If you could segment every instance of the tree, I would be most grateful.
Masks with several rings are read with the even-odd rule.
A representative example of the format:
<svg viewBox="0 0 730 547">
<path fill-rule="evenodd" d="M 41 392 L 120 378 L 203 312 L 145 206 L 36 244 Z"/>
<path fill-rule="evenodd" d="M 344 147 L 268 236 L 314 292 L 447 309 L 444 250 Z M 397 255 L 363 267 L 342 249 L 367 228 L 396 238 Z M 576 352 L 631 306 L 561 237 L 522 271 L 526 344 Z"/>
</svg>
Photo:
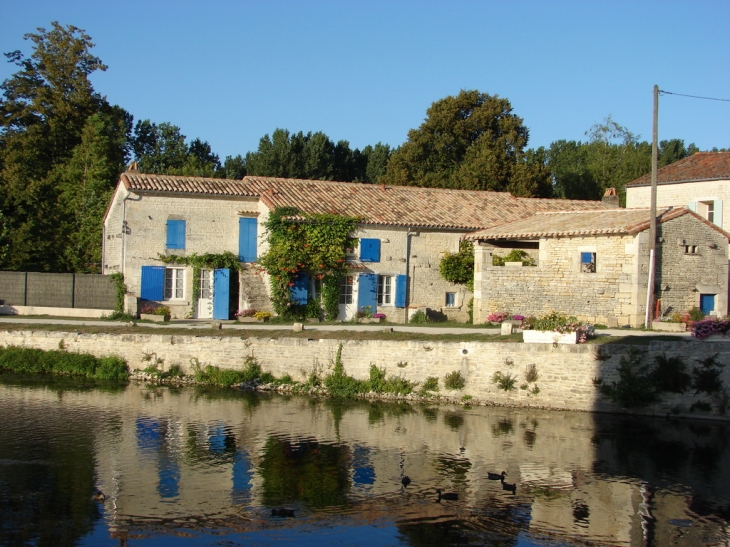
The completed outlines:
<svg viewBox="0 0 730 547">
<path fill-rule="evenodd" d="M 524 149 L 527 144 L 529 132 L 522 119 L 512 113 L 512 108 L 508 100 L 474 90 L 468 91 L 463 90 L 456 96 L 450 96 L 433 103 L 427 111 L 427 117 L 420 127 L 409 131 L 407 141 L 391 155 L 386 172 L 381 181 L 390 184 L 483 190 L 512 191 L 519 196 L 550 195 L 551 187 L 546 170 L 526 161 Z"/>
<path fill-rule="evenodd" d="M 188 160 L 189 151 L 185 141 L 185 136 L 181 132 L 179 127 L 166 122 L 158 125 L 147 120 L 139 121 L 135 124 L 132 146 L 134 156 L 140 172 L 154 174 L 182 174 L 182 170 Z"/>
<path fill-rule="evenodd" d="M 3 98 L 0 104 L 0 206 L 5 234 L 2 244 L 8 249 L 0 258 L 0 269 L 18 269 L 64 271 L 62 228 L 68 213 L 58 201 L 68 162 L 81 142 L 90 116 L 101 113 L 126 119 L 129 115 L 117 107 L 113 107 L 94 91 L 88 76 L 97 70 L 106 71 L 106 66 L 90 52 L 94 45 L 84 31 L 73 26 L 63 27 L 54 21 L 50 30 L 38 27 L 38 33 L 28 33 L 23 37 L 33 43 L 33 53 L 27 58 L 19 50 L 6 54 L 7 59 L 19 67 L 18 72 L 2 83 Z M 125 155 L 123 147 L 113 155 Z"/>
</svg>

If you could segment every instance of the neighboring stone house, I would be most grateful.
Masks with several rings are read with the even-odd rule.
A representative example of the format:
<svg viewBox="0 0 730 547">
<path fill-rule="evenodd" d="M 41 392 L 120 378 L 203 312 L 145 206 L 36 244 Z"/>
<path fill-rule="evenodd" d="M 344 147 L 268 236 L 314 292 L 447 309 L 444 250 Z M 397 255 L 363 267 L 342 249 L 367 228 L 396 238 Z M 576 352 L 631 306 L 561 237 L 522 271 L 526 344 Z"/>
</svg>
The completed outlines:
<svg viewBox="0 0 730 547">
<path fill-rule="evenodd" d="M 157 175 L 127 172 L 122 175 L 104 221 L 103 273 L 123 272 L 128 289 L 126 309 L 135 314 L 140 300 L 169 305 L 175 318 L 191 317 L 227 319 L 240 308 L 270 309 L 268 281 L 250 265 L 267 250 L 263 224 L 271 211 L 282 206 L 292 206 L 307 214 L 334 213 L 361 218 L 355 235 L 361 243 L 351 254 L 352 275 L 341 279 L 340 319 L 351 319 L 360 307 L 368 306 L 395 322 L 406 322 L 409 311 L 420 308 L 450 319 L 466 321 L 471 293 L 463 286 L 445 281 L 439 274 L 439 262 L 446 252 L 458 252 L 460 241 L 467 233 L 532 215 L 538 211 L 603 209 L 601 202 L 517 198 L 508 193 L 469 191 L 256 177 L 233 180 Z M 198 279 L 192 279 L 193 268 L 164 265 L 158 255 L 220 253 L 227 251 L 238 255 L 244 269 L 237 277 L 226 269 L 203 271 Z M 304 299 L 317 294 L 315 286 L 303 287 Z M 198 302 L 191 302 L 195 291 L 199 294 Z M 365 283 L 370 290 L 358 290 Z"/>
<path fill-rule="evenodd" d="M 645 321 L 649 260 L 650 209 L 608 209 L 603 211 L 538 213 L 528 218 L 470 234 L 467 238 L 475 242 L 474 322 L 483 322 L 488 314 L 498 312 L 526 315 L 541 315 L 554 310 L 586 321 L 613 326 L 641 326 Z M 728 307 L 728 242 L 730 234 L 685 207 L 664 209 L 658 211 L 655 297 L 661 299 L 661 313 L 684 312 L 700 306 L 706 314 L 726 315 Z M 493 255 L 505 255 L 510 249 L 521 249 L 534 260 L 536 266 L 511 265 L 493 266 Z"/>
<path fill-rule="evenodd" d="M 704 218 L 725 229 L 730 230 L 730 152 L 699 152 L 658 170 L 657 175 L 657 207 L 686 206 Z M 626 189 L 626 208 L 651 207 L 651 172 L 627 184 Z"/>
</svg>

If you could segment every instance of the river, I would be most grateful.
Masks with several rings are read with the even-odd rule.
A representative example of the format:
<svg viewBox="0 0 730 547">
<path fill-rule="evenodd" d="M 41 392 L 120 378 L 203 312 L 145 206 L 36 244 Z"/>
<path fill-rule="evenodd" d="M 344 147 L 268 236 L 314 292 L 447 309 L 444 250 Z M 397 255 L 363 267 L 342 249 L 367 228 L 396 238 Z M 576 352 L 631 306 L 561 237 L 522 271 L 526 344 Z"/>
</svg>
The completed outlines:
<svg viewBox="0 0 730 547">
<path fill-rule="evenodd" d="M 599 545 L 662 546 L 729 545 L 730 508 L 730 426 L 726 423 L 490 407 L 457 407 L 362 401 L 345 401 L 247 393 L 231 390 L 138 385 L 109 386 L 55 378 L 23 378 L 0 375 L 0 544 L 4 546 L 156 546 L 349 545 L 440 546 L 449 545 L 528 546 Z M 488 476 L 506 471 L 504 483 Z M 438 499 L 437 489 L 455 499 Z"/>
</svg>

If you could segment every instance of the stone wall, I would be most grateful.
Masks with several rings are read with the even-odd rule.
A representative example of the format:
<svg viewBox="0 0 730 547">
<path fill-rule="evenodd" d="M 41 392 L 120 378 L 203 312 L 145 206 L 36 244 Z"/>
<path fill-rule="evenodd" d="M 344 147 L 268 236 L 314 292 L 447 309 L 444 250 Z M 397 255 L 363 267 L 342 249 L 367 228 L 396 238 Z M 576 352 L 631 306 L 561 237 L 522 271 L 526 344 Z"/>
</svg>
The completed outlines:
<svg viewBox="0 0 730 547">
<path fill-rule="evenodd" d="M 642 308 L 637 298 L 640 288 L 639 261 L 636 250 L 640 248 L 638 237 L 628 236 L 609 237 L 552 238 L 540 240 L 538 266 L 492 266 L 493 247 L 477 246 L 475 256 L 475 322 L 483 322 L 489 313 L 498 312 L 526 315 L 542 315 L 554 310 L 592 322 L 611 326 L 637 324 Z M 596 253 L 596 271 L 592 273 L 581 273 L 581 252 Z M 504 254 L 503 249 L 498 249 L 499 254 Z"/>
<path fill-rule="evenodd" d="M 728 247 L 726 238 L 710 226 L 688 215 L 685 215 L 669 222 L 658 224 L 657 233 L 659 240 L 657 247 L 657 273 L 656 277 L 657 295 L 661 300 L 662 314 L 668 310 L 681 313 L 700 306 L 700 294 L 715 294 L 715 310 L 720 317 L 728 314 Z"/>
<path fill-rule="evenodd" d="M 610 382 L 618 380 L 617 366 L 634 346 L 614 344 L 565 346 L 554 347 L 550 344 L 399 341 L 372 340 L 368 341 L 294 338 L 271 339 L 262 337 L 174 336 L 159 334 L 87 334 L 28 330 L 0 332 L 0 344 L 55 350 L 63 346 L 69 351 L 91 353 L 98 356 L 117 355 L 127 360 L 131 370 L 143 369 L 159 359 L 163 370 L 175 364 L 190 373 L 193 363 L 241 369 L 247 356 L 254 355 L 264 370 L 278 377 L 288 374 L 295 380 L 304 381 L 313 373 L 324 376 L 331 371 L 338 348 L 342 344 L 341 357 L 346 373 L 360 379 L 367 379 L 371 365 L 385 368 L 388 375 L 396 375 L 420 384 L 430 377 L 439 377 L 440 394 L 460 398 L 468 394 L 477 402 L 501 405 L 589 411 L 621 411 L 616 405 L 599 395 L 594 379 Z M 692 368 L 698 360 L 715 355 L 719 363 L 730 364 L 730 343 L 697 341 L 693 339 L 680 342 L 652 342 L 646 349 L 646 361 L 651 363 L 656 355 L 678 356 Z M 701 395 L 689 392 L 664 396 L 663 402 L 647 409 L 652 412 L 682 414 L 699 399 L 715 404 Z M 459 371 L 467 382 L 463 390 L 447 391 L 443 383 L 444 375 Z M 492 380 L 496 371 L 517 378 L 516 389 L 508 392 L 498 389 Z M 526 371 L 534 364 L 539 378 L 524 389 Z M 730 386 L 730 366 L 725 366 L 722 373 L 723 385 Z"/>
</svg>

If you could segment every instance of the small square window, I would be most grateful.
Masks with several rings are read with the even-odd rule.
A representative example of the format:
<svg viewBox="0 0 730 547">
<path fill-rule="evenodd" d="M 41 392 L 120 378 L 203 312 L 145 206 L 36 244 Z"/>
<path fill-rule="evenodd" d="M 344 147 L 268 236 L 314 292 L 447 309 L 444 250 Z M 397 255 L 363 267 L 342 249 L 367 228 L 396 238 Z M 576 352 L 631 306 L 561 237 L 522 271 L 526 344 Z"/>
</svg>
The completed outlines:
<svg viewBox="0 0 730 547">
<path fill-rule="evenodd" d="M 164 298 L 165 300 L 176 299 L 184 299 L 184 269 L 180 268 L 165 268 L 165 277 Z"/>
<path fill-rule="evenodd" d="M 685 254 L 694 255 L 698 254 L 698 246 L 696 245 L 686 245 L 684 246 L 685 250 Z"/>
<path fill-rule="evenodd" d="M 390 276 L 384 276 L 380 275 L 382 276 L 378 276 L 377 299 L 377 303 L 380 305 L 388 305 L 392 304 L 393 290 L 394 283 L 393 282 L 393 278 Z"/>
<path fill-rule="evenodd" d="M 448 307 L 455 307 L 456 303 L 456 293 L 451 292 L 447 292 L 446 295 L 445 302 L 445 306 Z"/>
<path fill-rule="evenodd" d="M 586 252 L 581 252 L 581 273 L 595 273 L 596 269 L 596 253 Z"/>
</svg>

